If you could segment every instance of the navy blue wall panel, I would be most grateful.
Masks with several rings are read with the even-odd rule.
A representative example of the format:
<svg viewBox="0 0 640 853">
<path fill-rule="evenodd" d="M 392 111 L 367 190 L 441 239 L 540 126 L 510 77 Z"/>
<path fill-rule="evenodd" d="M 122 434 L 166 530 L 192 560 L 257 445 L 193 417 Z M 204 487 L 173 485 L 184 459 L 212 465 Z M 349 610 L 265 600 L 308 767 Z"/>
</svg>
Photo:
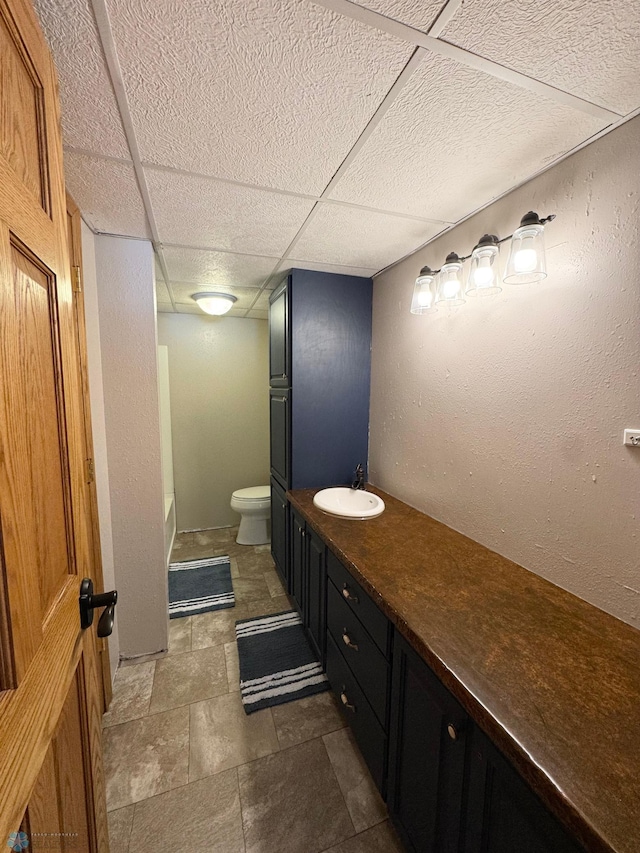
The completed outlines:
<svg viewBox="0 0 640 853">
<path fill-rule="evenodd" d="M 372 323 L 372 279 L 295 269 L 292 274 L 291 311 L 292 322 L 291 363 L 292 390 L 291 395 L 291 488 L 319 488 L 351 482 L 356 464 L 367 465 Z"/>
</svg>

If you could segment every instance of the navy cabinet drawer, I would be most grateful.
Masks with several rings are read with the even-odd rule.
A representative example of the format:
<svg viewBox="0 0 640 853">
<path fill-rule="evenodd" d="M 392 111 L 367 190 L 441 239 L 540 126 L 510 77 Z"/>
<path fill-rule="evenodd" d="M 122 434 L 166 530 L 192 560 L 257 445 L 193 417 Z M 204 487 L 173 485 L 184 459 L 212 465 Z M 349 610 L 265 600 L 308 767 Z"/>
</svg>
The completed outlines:
<svg viewBox="0 0 640 853">
<path fill-rule="evenodd" d="M 330 550 L 327 556 L 328 574 L 345 601 L 365 627 L 383 654 L 388 658 L 390 624 L 388 619 L 379 609 L 347 570 Z"/>
<path fill-rule="evenodd" d="M 327 635 L 327 674 L 333 690 L 343 708 L 358 745 L 378 788 L 384 796 L 385 774 L 387 740 L 383 730 L 357 682 L 338 650 L 330 635 Z"/>
<path fill-rule="evenodd" d="M 382 725 L 386 727 L 387 711 L 389 667 L 384 656 L 331 580 L 328 584 L 327 599 L 327 623 L 329 632 L 355 677 Z"/>
</svg>

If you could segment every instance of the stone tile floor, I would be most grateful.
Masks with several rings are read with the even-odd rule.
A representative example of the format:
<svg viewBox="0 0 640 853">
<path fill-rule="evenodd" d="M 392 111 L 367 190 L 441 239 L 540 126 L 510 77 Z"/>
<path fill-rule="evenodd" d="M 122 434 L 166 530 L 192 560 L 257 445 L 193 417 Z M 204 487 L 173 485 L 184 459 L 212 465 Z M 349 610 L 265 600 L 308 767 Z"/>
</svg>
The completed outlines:
<svg viewBox="0 0 640 853">
<path fill-rule="evenodd" d="M 286 610 L 291 606 L 274 567 L 268 546 L 238 546 L 233 528 L 178 535 L 172 557 L 174 561 L 229 553 L 237 605 L 232 609 L 169 621 L 169 655 L 159 660 L 120 667 L 116 676 L 112 706 L 104 718 L 104 750 L 111 853 L 155 853 L 187 849 L 203 853 L 401 853 L 402 848 L 386 817 L 387 813 L 332 695 L 328 692 L 245 716 L 240 699 L 234 620 Z"/>
</svg>

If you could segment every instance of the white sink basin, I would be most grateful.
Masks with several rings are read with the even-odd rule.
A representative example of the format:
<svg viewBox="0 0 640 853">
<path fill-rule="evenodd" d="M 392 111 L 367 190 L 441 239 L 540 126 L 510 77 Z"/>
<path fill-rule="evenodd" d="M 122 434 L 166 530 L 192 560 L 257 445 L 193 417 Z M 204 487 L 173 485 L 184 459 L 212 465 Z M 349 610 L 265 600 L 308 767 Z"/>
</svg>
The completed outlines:
<svg viewBox="0 0 640 853">
<path fill-rule="evenodd" d="M 334 487 L 321 490 L 314 497 L 313 502 L 315 506 L 327 513 L 344 518 L 361 519 L 373 518 L 381 515 L 385 508 L 384 500 L 370 492 L 343 487 Z"/>
</svg>

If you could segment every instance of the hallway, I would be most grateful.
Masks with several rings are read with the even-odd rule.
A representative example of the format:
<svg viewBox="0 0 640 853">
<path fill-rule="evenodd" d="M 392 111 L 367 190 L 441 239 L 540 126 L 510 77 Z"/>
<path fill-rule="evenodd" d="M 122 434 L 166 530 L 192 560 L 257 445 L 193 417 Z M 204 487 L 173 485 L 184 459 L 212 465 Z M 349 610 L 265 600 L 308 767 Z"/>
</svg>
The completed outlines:
<svg viewBox="0 0 640 853">
<path fill-rule="evenodd" d="M 150 853 L 187 847 L 201 853 L 400 853 L 401 848 L 386 818 L 386 811 L 330 691 L 246 716 L 240 700 L 234 620 L 289 610 L 289 602 L 274 568 L 269 546 L 237 546 L 234 528 L 178 535 L 171 558 L 177 561 L 224 554 L 230 555 L 236 602 L 235 608 L 170 621 L 170 653 L 163 659 L 121 667 L 116 677 L 113 702 L 104 719 L 104 742 L 111 853 Z"/>
</svg>

